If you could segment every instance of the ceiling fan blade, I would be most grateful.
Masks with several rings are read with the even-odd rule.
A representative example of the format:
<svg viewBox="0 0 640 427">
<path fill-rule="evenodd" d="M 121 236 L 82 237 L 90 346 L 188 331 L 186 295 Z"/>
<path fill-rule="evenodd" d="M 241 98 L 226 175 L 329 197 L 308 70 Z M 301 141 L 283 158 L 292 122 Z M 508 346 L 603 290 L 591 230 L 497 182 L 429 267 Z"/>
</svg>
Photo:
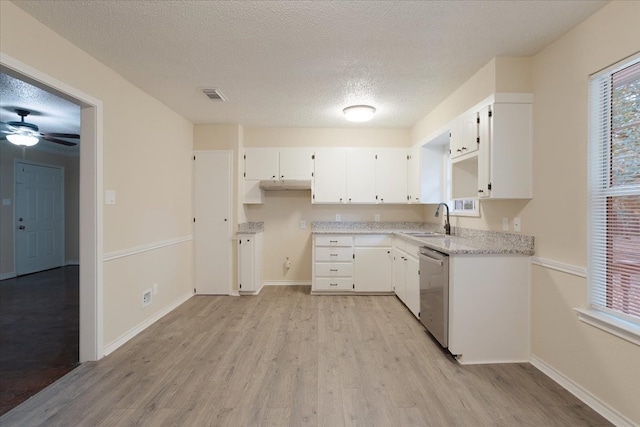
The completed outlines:
<svg viewBox="0 0 640 427">
<path fill-rule="evenodd" d="M 5 133 L 5 134 L 14 133 L 17 129 L 13 126 L 9 124 L 4 122 L 0 122 L 0 132 Z"/>
<path fill-rule="evenodd" d="M 76 146 L 77 144 L 76 142 L 72 142 L 63 140 L 61 139 L 55 138 L 48 136 L 49 134 L 42 136 L 42 139 L 51 142 L 67 146 Z"/>
<path fill-rule="evenodd" d="M 62 138 L 79 139 L 81 135 L 76 134 L 64 133 L 41 133 L 42 137 L 46 139 L 46 138 L 50 137 L 57 138 Z"/>
</svg>

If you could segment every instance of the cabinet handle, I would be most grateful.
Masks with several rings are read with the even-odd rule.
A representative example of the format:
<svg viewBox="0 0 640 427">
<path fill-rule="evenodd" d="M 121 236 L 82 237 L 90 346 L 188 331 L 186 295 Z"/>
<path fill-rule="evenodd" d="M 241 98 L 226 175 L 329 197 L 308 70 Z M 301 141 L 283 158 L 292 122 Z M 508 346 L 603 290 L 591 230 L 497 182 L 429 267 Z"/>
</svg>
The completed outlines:
<svg viewBox="0 0 640 427">
<path fill-rule="evenodd" d="M 339 201 L 342 202 L 343 200 L 343 198 L 340 198 Z"/>
<path fill-rule="evenodd" d="M 328 254 L 331 256 L 338 256 L 338 254 Z"/>
<path fill-rule="evenodd" d="M 337 272 L 339 270 L 337 269 L 330 269 L 329 271 L 333 272 Z"/>
<path fill-rule="evenodd" d="M 462 152 L 462 150 L 460 149 L 455 150 L 458 152 Z"/>
<path fill-rule="evenodd" d="M 328 242 L 332 243 L 336 243 L 339 241 L 335 240 L 331 240 Z"/>
<path fill-rule="evenodd" d="M 484 191 L 481 189 L 478 190 L 479 193 L 483 193 Z"/>
<path fill-rule="evenodd" d="M 462 150 L 467 150 L 467 147 L 464 147 L 463 145 Z"/>
<path fill-rule="evenodd" d="M 338 286 L 338 284 L 336 283 L 330 283 L 330 286 Z"/>
</svg>

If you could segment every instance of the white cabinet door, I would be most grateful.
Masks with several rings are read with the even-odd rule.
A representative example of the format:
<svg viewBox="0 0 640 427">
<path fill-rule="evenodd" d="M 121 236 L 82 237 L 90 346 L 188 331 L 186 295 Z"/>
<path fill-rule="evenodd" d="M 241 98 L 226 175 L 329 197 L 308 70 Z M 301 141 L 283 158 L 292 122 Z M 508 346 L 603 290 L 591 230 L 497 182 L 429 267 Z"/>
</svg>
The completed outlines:
<svg viewBox="0 0 640 427">
<path fill-rule="evenodd" d="M 380 247 L 364 248 L 355 247 L 355 292 L 390 292 L 393 290 L 392 283 L 392 269 L 393 259 L 391 253 L 391 248 Z"/>
<path fill-rule="evenodd" d="M 451 149 L 451 158 L 455 158 L 464 155 L 477 151 L 478 147 L 478 112 L 471 112 L 456 119 L 451 130 L 451 137 L 450 141 Z"/>
<path fill-rule="evenodd" d="M 278 156 L 279 152 L 277 148 L 245 148 L 245 179 L 254 180 L 261 180 L 278 179 Z"/>
<path fill-rule="evenodd" d="M 194 225 L 195 287 L 198 294 L 230 294 L 231 290 L 232 247 L 231 242 L 231 190 L 232 186 L 231 171 L 231 153 L 224 151 L 204 151 L 195 153 L 194 206 L 196 221 Z"/>
<path fill-rule="evenodd" d="M 421 147 L 414 147 L 409 150 L 407 166 L 407 185 L 408 203 L 420 203 L 421 181 L 420 167 L 421 163 Z"/>
<path fill-rule="evenodd" d="M 377 155 L 375 171 L 376 175 L 375 185 L 376 189 L 377 199 L 379 203 L 408 203 L 407 180 L 408 174 L 407 170 L 408 166 L 408 150 L 404 148 L 385 148 L 377 150 Z"/>
<path fill-rule="evenodd" d="M 407 255 L 405 263 L 405 303 L 411 312 L 417 317 L 419 317 L 420 307 L 420 295 L 419 272 L 419 263 L 418 259 L 408 256 Z"/>
<path fill-rule="evenodd" d="M 404 261 L 405 257 L 404 253 L 394 248 L 393 253 L 393 284 L 395 293 L 400 300 L 404 302 L 405 298 L 405 265 Z"/>
<path fill-rule="evenodd" d="M 255 275 L 254 254 L 254 243 L 253 239 L 244 237 L 238 240 L 238 252 L 239 278 L 239 290 L 242 292 L 252 292 L 256 290 L 254 280 Z"/>
<path fill-rule="evenodd" d="M 310 148 L 279 148 L 279 178 L 282 179 L 308 180 L 312 179 L 313 169 L 313 156 L 314 150 Z"/>
<path fill-rule="evenodd" d="M 498 199 L 526 199 L 532 197 L 532 104 L 527 103 L 517 104 L 497 103 L 481 111 L 481 139 L 487 140 L 488 144 L 482 143 L 478 161 L 478 187 L 480 196 Z"/>
<path fill-rule="evenodd" d="M 312 203 L 344 203 L 346 200 L 346 170 L 347 166 L 346 159 L 346 150 L 341 148 L 330 148 L 326 149 L 319 149 L 315 151 L 313 191 Z"/>
<path fill-rule="evenodd" d="M 376 203 L 376 182 L 375 177 L 376 159 L 376 150 L 367 148 L 355 148 L 347 150 L 347 166 L 346 170 L 347 198 L 347 203 Z"/>
</svg>

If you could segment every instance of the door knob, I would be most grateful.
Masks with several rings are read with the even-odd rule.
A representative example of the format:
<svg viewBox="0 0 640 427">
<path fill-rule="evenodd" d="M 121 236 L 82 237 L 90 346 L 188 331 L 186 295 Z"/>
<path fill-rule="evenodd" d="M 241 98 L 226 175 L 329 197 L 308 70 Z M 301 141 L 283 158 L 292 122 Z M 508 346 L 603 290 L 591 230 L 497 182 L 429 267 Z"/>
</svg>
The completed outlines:
<svg viewBox="0 0 640 427">
<path fill-rule="evenodd" d="M 19 219 L 19 222 L 22 222 L 23 220 L 23 219 L 21 216 Z"/>
<path fill-rule="evenodd" d="M 24 225 L 20 225 L 18 228 L 18 229 L 23 230 L 26 228 Z"/>
</svg>

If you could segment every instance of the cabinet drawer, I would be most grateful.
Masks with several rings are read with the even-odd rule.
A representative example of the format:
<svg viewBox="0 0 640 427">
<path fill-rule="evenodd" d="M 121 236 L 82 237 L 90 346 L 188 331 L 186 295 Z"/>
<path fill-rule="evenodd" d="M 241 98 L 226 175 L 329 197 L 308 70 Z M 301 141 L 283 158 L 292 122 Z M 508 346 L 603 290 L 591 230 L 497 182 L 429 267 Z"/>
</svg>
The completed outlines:
<svg viewBox="0 0 640 427">
<path fill-rule="evenodd" d="M 405 248 L 405 252 L 409 255 L 417 258 L 419 253 L 419 245 L 413 243 L 407 242 L 406 243 Z"/>
<path fill-rule="evenodd" d="M 332 290 L 333 291 L 353 291 L 353 280 L 348 278 L 339 278 L 335 279 L 331 278 L 315 278 L 315 290 L 324 291 Z"/>
<path fill-rule="evenodd" d="M 315 245 L 318 246 L 344 247 L 349 247 L 353 245 L 353 240 L 351 236 L 326 236 L 315 236 Z"/>
<path fill-rule="evenodd" d="M 393 240 L 393 235 L 356 235 L 354 239 L 355 239 L 355 247 L 391 247 Z"/>
<path fill-rule="evenodd" d="M 315 263 L 315 275 L 318 277 L 353 277 L 353 262 L 345 263 Z"/>
<path fill-rule="evenodd" d="M 315 261 L 326 261 L 330 262 L 339 261 L 351 261 L 353 258 L 353 247 L 337 247 L 333 248 L 329 247 L 315 247 Z"/>
</svg>

